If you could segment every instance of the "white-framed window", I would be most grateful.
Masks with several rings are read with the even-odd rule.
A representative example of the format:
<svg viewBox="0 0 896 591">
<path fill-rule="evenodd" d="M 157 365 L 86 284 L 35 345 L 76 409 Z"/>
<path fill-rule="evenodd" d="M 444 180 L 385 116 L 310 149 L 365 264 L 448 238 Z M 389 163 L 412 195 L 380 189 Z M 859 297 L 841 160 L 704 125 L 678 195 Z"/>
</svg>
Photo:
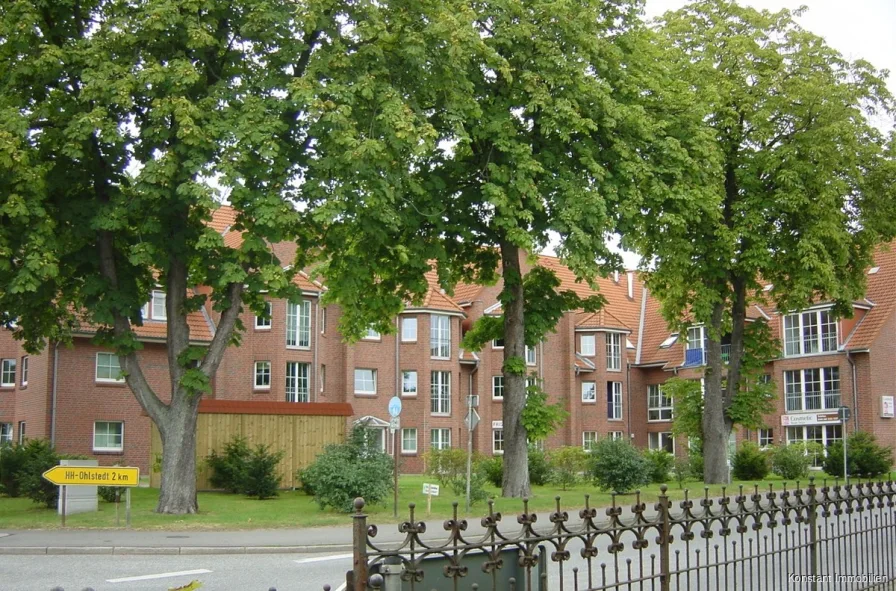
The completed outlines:
<svg viewBox="0 0 896 591">
<path fill-rule="evenodd" d="M 319 370 L 319 382 L 320 392 L 325 392 L 326 376 L 326 365 L 321 363 Z"/>
<path fill-rule="evenodd" d="M 622 335 L 619 333 L 606 333 L 607 370 L 614 371 L 620 371 L 621 369 Z"/>
<path fill-rule="evenodd" d="M 435 415 L 446 415 L 450 414 L 451 393 L 450 388 L 450 372 L 446 371 L 431 371 L 431 413 Z"/>
<path fill-rule="evenodd" d="M 673 414 L 673 404 L 672 399 L 668 397 L 663 393 L 661 385 L 648 385 L 648 422 L 665 421 L 671 421 Z"/>
<path fill-rule="evenodd" d="M 121 373 L 120 362 L 118 357 L 115 353 L 99 352 L 96 354 L 95 375 L 96 382 L 122 382 L 124 379 Z"/>
<path fill-rule="evenodd" d="M 18 444 L 24 444 L 26 440 L 26 422 L 21 420 L 18 424 Z"/>
<path fill-rule="evenodd" d="M 270 330 L 272 326 L 272 303 L 269 301 L 265 301 L 265 310 L 263 314 L 255 316 L 255 330 Z"/>
<path fill-rule="evenodd" d="M 254 361 L 254 389 L 259 390 L 266 390 L 271 388 L 271 365 L 270 361 Z"/>
<path fill-rule="evenodd" d="M 663 450 L 674 454 L 674 438 L 671 432 L 652 432 L 648 434 L 648 446 L 650 450 Z"/>
<path fill-rule="evenodd" d="M 497 375 L 492 377 L 492 395 L 493 399 L 497 399 L 501 400 L 504 396 L 504 375 Z"/>
<path fill-rule="evenodd" d="M 769 428 L 763 428 L 759 429 L 758 436 L 758 443 L 761 448 L 765 448 L 774 445 L 774 438 L 773 429 Z"/>
<path fill-rule="evenodd" d="M 447 449 L 451 447 L 451 428 L 435 428 L 431 430 L 431 443 L 430 448 L 439 450 L 443 449 Z"/>
<path fill-rule="evenodd" d="M 28 385 L 29 361 L 29 356 L 26 355 L 21 358 L 21 386 L 24 387 Z"/>
<path fill-rule="evenodd" d="M 607 415 L 609 420 L 622 420 L 622 382 L 607 382 Z"/>
<path fill-rule="evenodd" d="M 526 376 L 526 395 L 528 396 L 530 388 L 539 386 L 539 378 L 537 374 L 533 373 Z"/>
<path fill-rule="evenodd" d="M 166 292 L 158 290 L 153 290 L 151 298 L 151 319 L 160 321 L 167 320 L 166 297 Z"/>
<path fill-rule="evenodd" d="M 594 446 L 597 442 L 598 438 L 596 431 L 583 431 L 582 437 L 583 447 L 586 451 L 590 451 Z"/>
<path fill-rule="evenodd" d="M 354 390 L 355 394 L 376 395 L 376 375 L 377 373 L 375 369 L 357 368 L 354 371 Z"/>
<path fill-rule="evenodd" d="M 402 428 L 401 433 L 401 452 L 404 454 L 417 454 L 418 446 L 417 428 Z"/>
<path fill-rule="evenodd" d="M 327 308 L 320 305 L 320 333 L 325 335 L 327 324 Z"/>
<path fill-rule="evenodd" d="M 594 356 L 596 351 L 595 338 L 595 334 L 582 334 L 580 337 L 580 354 L 583 356 Z"/>
<path fill-rule="evenodd" d="M 500 350 L 500 349 L 504 349 L 504 339 L 502 338 L 500 339 L 494 339 L 492 342 L 492 348 Z"/>
<path fill-rule="evenodd" d="M 13 359 L 3 359 L 0 362 L 0 387 L 14 387 L 16 384 L 16 359 L 12 358 Z"/>
<path fill-rule="evenodd" d="M 441 359 L 450 359 L 451 336 L 450 323 L 451 318 L 449 316 L 437 314 L 431 314 L 430 347 L 430 354 L 432 358 Z"/>
<path fill-rule="evenodd" d="M 311 302 L 307 299 L 300 302 L 287 302 L 286 327 L 286 346 L 289 348 L 295 348 L 306 349 L 310 348 L 311 316 Z"/>
<path fill-rule="evenodd" d="M 823 449 L 822 453 L 816 454 L 813 459 L 813 466 L 817 467 L 821 466 L 828 446 L 842 439 L 842 425 L 838 424 L 831 424 L 827 425 L 790 426 L 786 428 L 786 440 L 787 444 L 803 442 L 807 443 L 814 442 L 820 444 Z"/>
<path fill-rule="evenodd" d="M 97 421 L 94 423 L 93 446 L 93 451 L 110 451 L 119 452 L 123 450 L 123 439 L 124 423 L 120 421 Z"/>
<path fill-rule="evenodd" d="M 596 402 L 596 385 L 594 381 L 586 381 L 581 383 L 582 402 L 592 403 Z"/>
<path fill-rule="evenodd" d="M 525 355 L 526 365 L 531 366 L 535 366 L 537 361 L 536 347 L 534 346 L 530 347 L 525 345 Z"/>
<path fill-rule="evenodd" d="M 297 362 L 286 362 L 285 397 L 287 402 L 310 402 L 310 364 Z"/>
<path fill-rule="evenodd" d="M 362 337 L 362 340 L 368 340 L 377 341 L 381 340 L 381 333 L 373 328 L 369 326 L 366 331 Z"/>
<path fill-rule="evenodd" d="M 622 431 L 611 431 L 608 433 L 608 437 L 613 440 L 620 440 L 624 439 L 624 432 Z"/>
<path fill-rule="evenodd" d="M 830 409 L 837 409 L 841 403 L 839 366 L 816 368 L 784 371 L 786 411 L 791 412 Z"/>
<path fill-rule="evenodd" d="M 806 312 L 785 315 L 784 320 L 784 349 L 785 356 L 805 355 L 836 351 L 838 343 L 837 322 L 830 310 L 815 310 Z"/>
<path fill-rule="evenodd" d="M 504 454 L 504 442 L 503 429 L 493 429 L 493 454 Z"/>
<path fill-rule="evenodd" d="M 403 316 L 401 319 L 401 342 L 417 342 L 417 316 Z"/>
<path fill-rule="evenodd" d="M 406 370 L 402 372 L 402 396 L 417 396 L 418 390 L 418 376 L 417 371 L 411 370 Z"/>
<path fill-rule="evenodd" d="M 13 439 L 13 423 L 0 423 L 0 444 L 7 443 L 12 443 Z"/>
</svg>

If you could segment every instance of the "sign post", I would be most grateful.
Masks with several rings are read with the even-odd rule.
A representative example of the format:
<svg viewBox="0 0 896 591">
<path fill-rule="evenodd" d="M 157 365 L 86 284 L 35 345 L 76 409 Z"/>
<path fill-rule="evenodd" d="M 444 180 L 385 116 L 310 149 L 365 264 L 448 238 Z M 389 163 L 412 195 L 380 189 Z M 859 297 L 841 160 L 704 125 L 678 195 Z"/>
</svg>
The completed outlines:
<svg viewBox="0 0 896 591">
<path fill-rule="evenodd" d="M 468 430 L 467 445 L 466 476 L 466 481 L 465 510 L 468 515 L 470 511 L 471 487 L 472 452 L 473 432 L 480 419 L 475 409 L 478 405 L 478 396 L 467 395 L 467 413 L 464 422 Z"/>
<path fill-rule="evenodd" d="M 842 425 L 841 432 L 843 447 L 843 462 L 844 484 L 848 484 L 847 455 L 847 436 L 846 429 L 848 420 L 851 418 L 851 411 L 849 407 L 845 406 L 841 406 L 838 410 L 838 414 Z"/>
<path fill-rule="evenodd" d="M 61 487 L 62 504 L 61 525 L 65 527 L 66 512 L 65 506 L 67 487 L 73 485 L 122 487 L 126 487 L 126 527 L 130 527 L 130 489 L 139 485 L 139 467 L 113 467 L 71 466 L 57 465 L 44 472 L 42 476 L 48 481 Z"/>
<path fill-rule="evenodd" d="M 399 418 L 402 408 L 402 404 L 401 399 L 397 396 L 393 396 L 388 405 L 388 411 L 392 420 L 390 422 L 390 432 L 392 436 L 392 443 L 394 463 L 393 472 L 394 481 L 393 484 L 394 492 L 393 513 L 394 517 L 398 518 L 398 484 L 399 462 L 399 450 L 397 446 L 397 438 L 396 433 L 399 429 L 400 425 Z"/>
<path fill-rule="evenodd" d="M 440 486 L 436 484 L 423 483 L 423 494 L 427 495 L 427 515 L 431 515 L 431 502 L 433 496 L 439 496 L 440 490 Z"/>
</svg>

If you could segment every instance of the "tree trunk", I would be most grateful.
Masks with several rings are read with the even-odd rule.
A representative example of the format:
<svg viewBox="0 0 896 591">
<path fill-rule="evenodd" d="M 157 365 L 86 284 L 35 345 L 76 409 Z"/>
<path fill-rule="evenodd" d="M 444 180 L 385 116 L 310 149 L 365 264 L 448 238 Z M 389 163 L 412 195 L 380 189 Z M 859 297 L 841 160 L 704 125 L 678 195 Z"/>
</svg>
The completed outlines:
<svg viewBox="0 0 896 591">
<path fill-rule="evenodd" d="M 524 308 L 524 299 L 520 261 L 520 251 L 517 246 L 505 240 L 501 244 L 504 284 L 502 298 L 504 325 L 504 371 L 503 425 L 504 445 L 502 495 L 506 497 L 525 497 L 531 493 L 528 469 L 527 433 L 521 422 L 522 413 L 526 399 Z"/>
<path fill-rule="evenodd" d="M 724 311 L 724 303 L 717 303 L 713 309 L 711 326 L 705 328 L 708 332 L 707 345 L 707 365 L 704 377 L 704 406 L 702 422 L 703 432 L 704 480 L 705 484 L 726 484 L 729 478 L 727 459 L 728 442 L 732 427 L 725 411 L 727 406 L 722 385 L 721 330 Z"/>
<path fill-rule="evenodd" d="M 166 420 L 158 424 L 162 442 L 162 463 L 160 496 L 156 512 L 168 514 L 190 514 L 198 512 L 198 503 L 196 491 L 196 432 L 199 397 L 194 396 L 176 406 L 172 406 Z"/>
</svg>

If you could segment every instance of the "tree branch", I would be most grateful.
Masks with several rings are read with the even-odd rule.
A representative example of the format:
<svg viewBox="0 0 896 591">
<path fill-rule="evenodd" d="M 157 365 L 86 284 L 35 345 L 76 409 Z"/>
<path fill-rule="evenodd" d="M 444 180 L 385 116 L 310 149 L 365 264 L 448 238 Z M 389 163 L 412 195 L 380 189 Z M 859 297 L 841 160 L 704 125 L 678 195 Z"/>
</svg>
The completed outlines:
<svg viewBox="0 0 896 591">
<path fill-rule="evenodd" d="M 230 283 L 227 288 L 227 296 L 228 306 L 224 311 L 211 344 L 199 368 L 207 376 L 212 376 L 217 369 L 230 342 L 235 325 L 241 311 L 242 293 L 244 288 L 242 283 Z"/>
</svg>

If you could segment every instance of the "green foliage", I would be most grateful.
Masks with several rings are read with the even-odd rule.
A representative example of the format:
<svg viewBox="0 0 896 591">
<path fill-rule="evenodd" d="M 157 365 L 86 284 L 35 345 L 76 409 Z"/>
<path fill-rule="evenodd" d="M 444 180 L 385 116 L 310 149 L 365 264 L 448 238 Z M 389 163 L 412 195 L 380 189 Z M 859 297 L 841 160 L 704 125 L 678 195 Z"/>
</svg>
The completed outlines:
<svg viewBox="0 0 896 591">
<path fill-rule="evenodd" d="M 662 384 L 662 393 L 673 401 L 673 423 L 672 428 L 673 434 L 702 439 L 703 435 L 702 419 L 703 413 L 703 393 L 699 381 L 674 377 Z"/>
<path fill-rule="evenodd" d="M 339 511 L 352 512 L 355 497 L 363 497 L 368 504 L 377 504 L 385 500 L 392 489 L 392 476 L 393 462 L 391 458 L 377 449 L 372 443 L 367 429 L 359 426 L 353 429 L 346 443 L 327 446 L 323 453 L 319 454 L 313 463 L 296 475 L 306 488 L 314 491 L 315 500 L 321 508 L 331 507 Z"/>
<path fill-rule="evenodd" d="M 206 457 L 206 462 L 212 471 L 209 481 L 214 487 L 219 488 L 231 493 L 239 493 L 243 491 L 247 476 L 248 463 L 251 453 L 247 440 L 239 436 L 235 436 L 225 444 L 223 454 L 219 455 L 215 449 Z"/>
<path fill-rule="evenodd" d="M 20 483 L 17 475 L 23 468 L 27 460 L 24 446 L 18 444 L 4 443 L 0 448 L 0 492 L 11 497 L 17 497 L 21 495 L 20 487 Z"/>
<path fill-rule="evenodd" d="M 36 503 L 42 504 L 49 508 L 56 508 L 60 487 L 41 477 L 44 472 L 57 465 L 63 456 L 58 455 L 49 441 L 44 439 L 31 439 L 22 444 L 16 444 L 21 458 L 18 464 L 18 469 L 13 474 L 12 478 L 17 481 L 19 495 L 26 496 Z"/>
<path fill-rule="evenodd" d="M 449 448 L 440 450 L 432 449 L 426 455 L 426 472 L 436 478 L 443 487 L 449 487 L 455 495 L 465 497 L 466 493 L 466 475 L 467 455 L 464 450 L 456 448 Z M 471 468 L 470 491 L 470 504 L 487 499 L 487 493 L 484 488 L 485 483 L 489 480 L 487 473 L 482 470 L 483 460 L 473 457 Z"/>
<path fill-rule="evenodd" d="M 591 449 L 590 473 L 596 485 L 602 489 L 619 493 L 628 493 L 639 486 L 650 483 L 651 467 L 641 452 L 628 441 L 621 439 L 604 438 L 597 441 Z"/>
<path fill-rule="evenodd" d="M 251 452 L 248 458 L 245 471 L 245 478 L 241 491 L 248 496 L 255 497 L 261 500 L 278 496 L 278 491 L 282 478 L 277 472 L 278 465 L 284 455 L 284 451 L 270 452 L 270 445 L 264 444 L 259 444 Z"/>
<path fill-rule="evenodd" d="M 503 460 L 502 456 L 496 455 L 494 456 L 481 458 L 477 464 L 477 471 L 483 474 L 487 481 L 494 486 L 500 488 L 503 480 Z"/>
<path fill-rule="evenodd" d="M 875 477 L 889 472 L 893 464 L 892 450 L 885 446 L 878 444 L 874 435 L 870 433 L 859 431 L 849 436 L 847 442 L 847 474 L 852 476 Z M 830 475 L 836 477 L 843 475 L 843 443 L 838 441 L 827 447 L 827 452 L 823 465 L 824 471 Z"/>
<path fill-rule="evenodd" d="M 549 461 L 552 468 L 553 481 L 557 484 L 561 486 L 563 490 L 578 483 L 581 479 L 583 473 L 587 471 L 589 460 L 589 455 L 581 446 L 564 446 L 549 453 Z"/>
<path fill-rule="evenodd" d="M 675 459 L 674 455 L 662 449 L 656 450 L 644 450 L 643 455 L 648 464 L 650 482 L 657 483 L 664 483 L 668 482 L 670 473 L 674 467 Z"/>
<path fill-rule="evenodd" d="M 690 458 L 686 457 L 675 457 L 674 464 L 673 463 L 672 473 L 680 489 L 682 489 L 685 481 L 691 478 L 691 471 Z"/>
<path fill-rule="evenodd" d="M 547 404 L 547 394 L 537 385 L 530 385 L 527 389 L 527 397 L 522 413 L 521 422 L 525 429 L 529 439 L 533 441 L 542 441 L 552 434 L 558 427 L 564 423 L 569 414 L 565 409 L 562 402 Z M 535 485 L 534 478 L 530 471 L 530 478 Z"/>
<path fill-rule="evenodd" d="M 822 453 L 819 445 L 814 443 L 792 443 L 788 445 L 779 446 L 768 450 L 771 455 L 771 468 L 774 473 L 786 480 L 792 480 L 805 479 L 808 475 L 816 455 Z"/>
<path fill-rule="evenodd" d="M 732 474 L 735 479 L 740 480 L 751 480 L 756 481 L 763 480 L 767 475 L 770 469 L 768 459 L 768 455 L 754 443 L 750 442 L 744 442 L 734 456 L 732 460 Z"/>
<path fill-rule="evenodd" d="M 553 465 L 550 462 L 547 454 L 534 445 L 530 445 L 528 451 L 528 468 L 530 481 L 532 485 L 542 486 L 546 485 L 552 478 Z"/>
<path fill-rule="evenodd" d="M 688 462 L 689 478 L 697 480 L 703 480 L 704 474 L 704 458 L 702 453 L 697 450 L 690 450 L 688 456 Z"/>
<path fill-rule="evenodd" d="M 123 489 L 123 487 L 98 486 L 98 495 L 104 502 L 111 503 L 115 503 L 120 502 Z"/>
</svg>

